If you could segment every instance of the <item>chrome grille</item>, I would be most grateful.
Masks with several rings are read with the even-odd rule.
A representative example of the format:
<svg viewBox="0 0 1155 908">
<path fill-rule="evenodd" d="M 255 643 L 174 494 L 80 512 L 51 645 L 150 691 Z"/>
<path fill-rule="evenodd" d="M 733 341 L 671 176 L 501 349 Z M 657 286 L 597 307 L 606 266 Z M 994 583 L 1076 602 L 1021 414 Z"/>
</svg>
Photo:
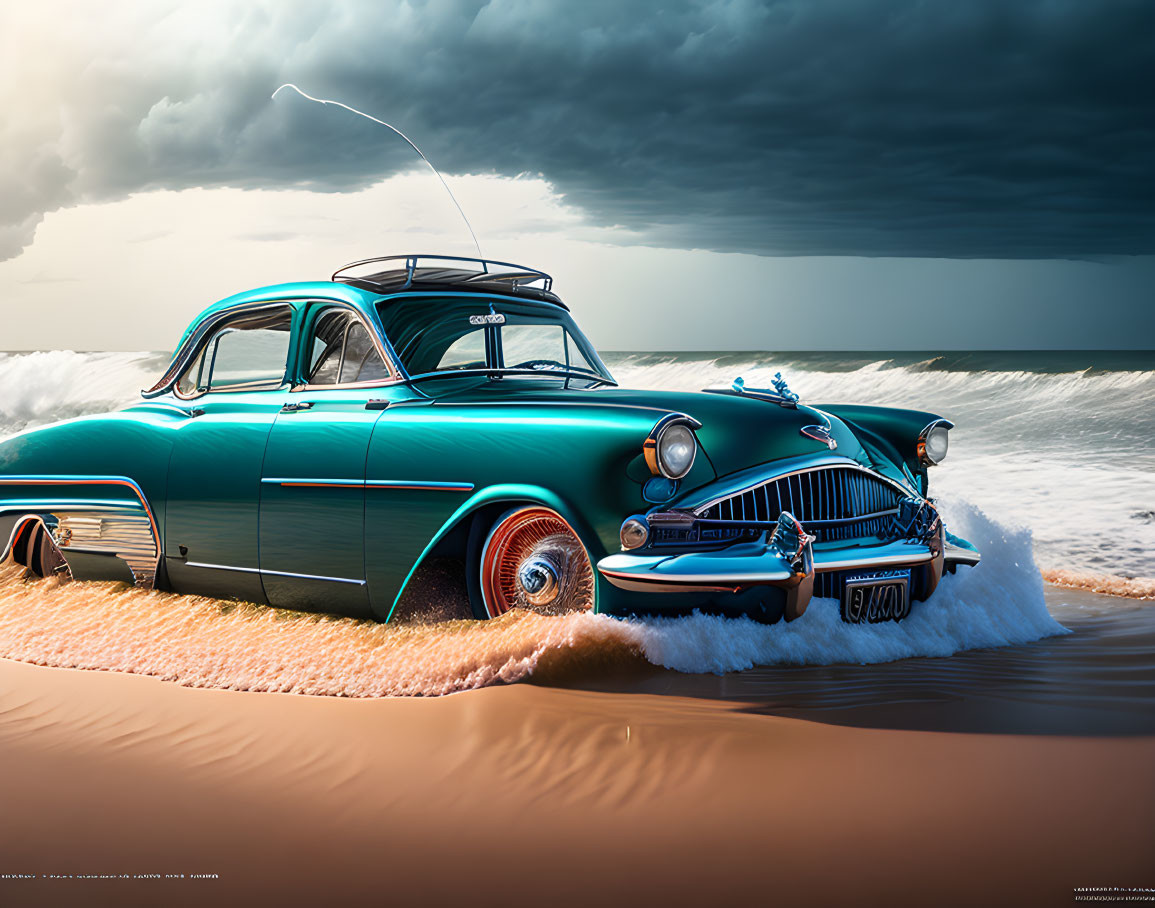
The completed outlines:
<svg viewBox="0 0 1155 908">
<path fill-rule="evenodd" d="M 790 511 L 819 542 L 885 535 L 903 493 L 888 482 L 862 469 L 836 466 L 795 473 L 772 480 L 715 503 L 695 513 L 703 527 L 702 538 L 706 538 L 707 528 L 714 540 L 738 539 L 771 526 L 783 510 Z"/>
</svg>

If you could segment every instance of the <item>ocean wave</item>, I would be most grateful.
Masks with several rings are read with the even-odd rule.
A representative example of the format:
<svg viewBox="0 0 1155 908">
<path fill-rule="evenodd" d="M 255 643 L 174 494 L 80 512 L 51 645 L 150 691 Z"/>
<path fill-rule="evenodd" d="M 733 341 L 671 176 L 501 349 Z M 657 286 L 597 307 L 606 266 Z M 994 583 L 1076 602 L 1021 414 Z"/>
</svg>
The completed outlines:
<svg viewBox="0 0 1155 908">
<path fill-rule="evenodd" d="M 946 656 L 964 649 L 1026 643 L 1065 631 L 1046 611 L 1040 574 L 1031 559 L 1029 532 L 1004 529 L 968 505 L 955 506 L 954 518 L 987 552 L 980 567 L 947 577 L 930 601 L 917 604 L 904 622 L 862 626 L 843 624 L 834 601 L 815 600 L 800 621 L 771 626 L 698 614 L 679 619 L 623 620 L 588 614 L 545 616 L 516 610 L 494 621 L 382 624 L 132 589 L 117 585 L 26 580 L 9 564 L 0 583 L 0 657 L 50 666 L 121 671 L 155 676 L 188 686 L 352 697 L 431 696 L 521 680 L 596 679 L 613 669 L 648 663 L 686 673 L 719 673 L 772 664 L 879 663 L 917 656 Z"/>
<path fill-rule="evenodd" d="M 155 383 L 168 359 L 154 353 L 81 353 L 70 351 L 43 351 L 21 354 L 0 354 L 0 437 L 45 423 L 114 409 L 139 399 L 139 391 Z"/>
</svg>

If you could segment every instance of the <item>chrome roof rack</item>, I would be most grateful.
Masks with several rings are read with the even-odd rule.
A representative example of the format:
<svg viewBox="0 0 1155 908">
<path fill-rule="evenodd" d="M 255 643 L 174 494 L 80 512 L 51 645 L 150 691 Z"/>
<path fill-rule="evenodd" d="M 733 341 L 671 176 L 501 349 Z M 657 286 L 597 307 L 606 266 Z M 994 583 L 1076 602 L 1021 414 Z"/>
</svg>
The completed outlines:
<svg viewBox="0 0 1155 908">
<path fill-rule="evenodd" d="M 447 270 L 431 269 L 438 275 L 440 280 L 455 283 L 483 283 L 508 285 L 508 289 L 515 291 L 524 288 L 552 293 L 553 277 L 542 271 L 513 263 L 469 257 L 428 254 L 409 254 L 368 258 L 350 263 L 336 270 L 330 280 L 353 283 L 358 282 L 373 284 L 381 283 L 384 275 L 404 271 L 407 279 L 397 290 L 409 289 L 417 281 L 423 280 L 418 270 L 429 272 L 429 267 L 419 268 L 419 262 L 442 262 L 467 263 L 480 266 L 480 270 L 457 269 Z M 360 277 L 347 274 L 350 270 L 368 265 L 389 262 L 404 262 L 403 268 L 382 270 Z"/>
</svg>

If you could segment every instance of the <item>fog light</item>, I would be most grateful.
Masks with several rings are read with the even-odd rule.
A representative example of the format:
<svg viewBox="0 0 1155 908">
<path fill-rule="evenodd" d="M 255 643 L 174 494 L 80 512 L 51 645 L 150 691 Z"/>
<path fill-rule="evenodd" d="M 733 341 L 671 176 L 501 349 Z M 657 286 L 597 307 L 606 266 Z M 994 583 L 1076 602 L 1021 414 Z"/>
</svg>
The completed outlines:
<svg viewBox="0 0 1155 908">
<path fill-rule="evenodd" d="M 627 551 L 643 546 L 648 538 L 648 528 L 644 521 L 637 518 L 631 517 L 624 522 L 620 530 L 620 540 L 622 549 Z"/>
</svg>

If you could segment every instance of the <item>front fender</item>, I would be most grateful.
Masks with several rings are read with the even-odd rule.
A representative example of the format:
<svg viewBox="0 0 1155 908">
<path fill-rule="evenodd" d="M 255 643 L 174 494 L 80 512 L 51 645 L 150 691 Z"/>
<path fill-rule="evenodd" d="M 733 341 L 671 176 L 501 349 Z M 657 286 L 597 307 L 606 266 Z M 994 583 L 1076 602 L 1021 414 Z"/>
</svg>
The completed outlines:
<svg viewBox="0 0 1155 908">
<path fill-rule="evenodd" d="M 823 405 L 819 408 L 838 417 L 853 430 L 869 453 L 882 455 L 897 465 L 905 466 L 911 475 L 921 477 L 923 484 L 922 492 L 926 493 L 925 477 L 926 467 L 918 460 L 918 439 L 923 430 L 942 417 L 932 412 L 894 408 L 859 405 Z"/>
<path fill-rule="evenodd" d="M 606 554 L 606 547 L 589 522 L 575 506 L 552 490 L 539 485 L 510 483 L 490 485 L 476 492 L 456 509 L 429 541 L 407 574 L 390 607 L 385 620 L 390 620 L 411 579 L 428 556 L 452 533 L 481 510 L 497 505 L 536 504 L 552 509 L 562 516 L 576 532 L 589 554 L 593 565 Z"/>
</svg>

